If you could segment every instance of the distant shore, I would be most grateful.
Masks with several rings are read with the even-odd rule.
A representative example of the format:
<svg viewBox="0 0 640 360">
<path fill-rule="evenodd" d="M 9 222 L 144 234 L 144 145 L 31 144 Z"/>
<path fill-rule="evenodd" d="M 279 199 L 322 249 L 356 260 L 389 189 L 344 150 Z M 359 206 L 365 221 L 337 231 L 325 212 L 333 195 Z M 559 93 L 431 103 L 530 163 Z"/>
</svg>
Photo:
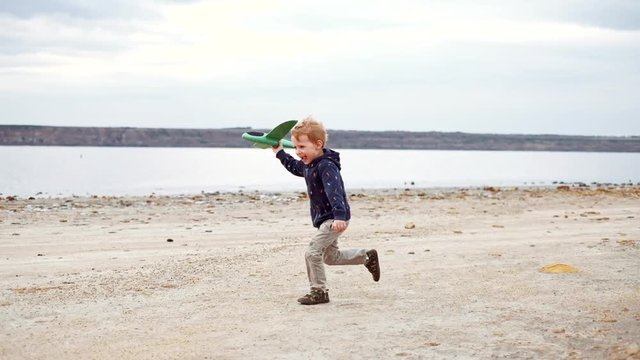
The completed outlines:
<svg viewBox="0 0 640 360">
<path fill-rule="evenodd" d="M 571 151 L 594 152 L 640 152 L 640 136 L 619 137 L 611 136 L 530 135 L 518 134 L 477 134 L 456 132 L 369 131 L 329 130 L 329 140 L 332 147 L 346 149 L 413 149 L 436 150 L 480 150 L 503 151 Z M 243 133 L 249 131 L 268 131 L 268 129 L 234 128 L 218 129 L 184 129 L 109 127 L 68 127 L 13 125 L 0 125 L 0 146 L 117 146 L 142 147 L 252 147 L 250 143 L 240 138 Z"/>
</svg>

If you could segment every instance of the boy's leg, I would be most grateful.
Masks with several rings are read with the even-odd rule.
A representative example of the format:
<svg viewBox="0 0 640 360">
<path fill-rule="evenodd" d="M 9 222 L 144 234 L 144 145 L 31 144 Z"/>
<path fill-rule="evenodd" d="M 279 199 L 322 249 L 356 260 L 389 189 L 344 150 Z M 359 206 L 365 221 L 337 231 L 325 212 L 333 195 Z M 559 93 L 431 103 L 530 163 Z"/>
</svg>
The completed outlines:
<svg viewBox="0 0 640 360">
<path fill-rule="evenodd" d="M 326 249 L 337 240 L 341 233 L 333 231 L 331 228 L 332 220 L 328 220 L 322 223 L 317 232 L 312 239 L 305 254 L 305 258 L 309 282 L 312 289 L 326 290 L 326 277 L 324 269 L 323 258 Z"/>
<path fill-rule="evenodd" d="M 373 276 L 373 280 L 377 282 L 380 278 L 380 269 L 377 251 L 374 249 L 369 250 L 361 249 L 339 250 L 337 240 L 328 247 L 327 248 L 324 253 L 324 260 L 326 265 L 358 265 L 363 264 Z"/>
<path fill-rule="evenodd" d="M 366 254 L 366 249 L 357 249 L 339 250 L 338 245 L 337 239 L 325 249 L 324 256 L 324 260 L 325 264 L 330 265 L 361 265 L 365 263 L 367 257 Z"/>
</svg>

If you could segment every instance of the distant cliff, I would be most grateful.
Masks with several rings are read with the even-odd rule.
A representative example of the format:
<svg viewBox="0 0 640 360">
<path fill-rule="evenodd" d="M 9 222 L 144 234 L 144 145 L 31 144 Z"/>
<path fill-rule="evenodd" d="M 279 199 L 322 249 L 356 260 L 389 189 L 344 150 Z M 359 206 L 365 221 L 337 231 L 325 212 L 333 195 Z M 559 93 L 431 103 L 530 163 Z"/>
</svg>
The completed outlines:
<svg viewBox="0 0 640 360">
<path fill-rule="evenodd" d="M 329 146 L 338 149 L 427 149 L 450 150 L 501 150 L 524 151 L 580 151 L 603 152 L 640 152 L 640 136 L 622 137 L 598 136 L 530 135 L 475 134 L 456 132 L 362 131 L 330 130 L 329 135 Z M 250 143 L 241 139 L 241 134 L 252 129 L 248 128 L 202 129 L 131 128 L 125 127 L 66 127 L 44 126 L 0 125 L 0 145 L 49 146 L 116 146 L 139 147 L 252 147 Z"/>
</svg>

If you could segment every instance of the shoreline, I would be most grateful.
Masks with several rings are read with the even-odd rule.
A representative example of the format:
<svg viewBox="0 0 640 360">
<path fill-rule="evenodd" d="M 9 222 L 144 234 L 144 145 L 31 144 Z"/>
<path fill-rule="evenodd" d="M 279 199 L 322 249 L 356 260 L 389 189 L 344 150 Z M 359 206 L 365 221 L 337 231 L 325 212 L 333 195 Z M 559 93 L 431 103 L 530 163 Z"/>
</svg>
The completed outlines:
<svg viewBox="0 0 640 360">
<path fill-rule="evenodd" d="M 298 305 L 296 299 L 307 291 L 303 254 L 312 232 L 306 195 L 302 192 L 238 192 L 169 196 L 159 195 L 110 197 L 0 198 L 0 358 L 137 359 L 178 358 L 336 358 L 535 358 L 539 359 L 580 358 L 640 359 L 640 186 L 582 186 L 556 185 L 548 187 L 493 187 L 433 189 L 383 189 L 348 192 L 353 217 L 346 233 L 340 239 L 341 247 L 377 248 L 383 273 L 380 282 L 374 283 L 364 266 L 327 267 L 331 303 L 309 307 Z M 541 269 L 560 262 L 578 270 L 574 273 L 545 273 Z M 318 336 L 332 340 L 318 343 Z"/>
<path fill-rule="evenodd" d="M 528 190 L 547 190 L 606 189 L 610 190 L 640 187 L 640 182 L 636 183 L 632 181 L 619 183 L 577 182 L 568 182 L 558 181 L 551 184 L 537 184 L 533 183 L 520 185 L 510 185 L 506 186 L 494 185 L 464 186 L 432 186 L 424 187 L 412 185 L 389 187 L 359 188 L 347 188 L 347 194 L 358 193 L 385 194 L 410 191 L 428 193 L 443 192 L 493 190 L 507 191 Z M 152 192 L 144 194 L 120 194 L 108 195 L 86 194 L 61 194 L 55 195 L 39 192 L 30 195 L 0 194 L 0 201 L 5 200 L 13 201 L 20 199 L 24 200 L 47 199 L 64 199 L 101 198 L 134 198 L 157 197 L 174 198 L 200 196 L 237 195 L 257 194 L 268 196 L 304 193 L 302 186 L 300 190 L 266 190 L 242 188 L 235 190 L 200 191 L 183 193 L 167 194 Z"/>
</svg>

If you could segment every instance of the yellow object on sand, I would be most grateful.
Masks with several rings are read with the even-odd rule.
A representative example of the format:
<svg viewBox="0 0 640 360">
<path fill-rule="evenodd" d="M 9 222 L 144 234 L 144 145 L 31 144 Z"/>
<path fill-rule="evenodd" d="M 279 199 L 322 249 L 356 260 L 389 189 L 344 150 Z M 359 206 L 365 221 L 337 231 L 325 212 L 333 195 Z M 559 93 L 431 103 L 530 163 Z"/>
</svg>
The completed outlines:
<svg viewBox="0 0 640 360">
<path fill-rule="evenodd" d="M 577 269 L 569 265 L 560 263 L 555 263 L 553 264 L 547 265 L 541 268 L 540 270 L 541 272 L 550 273 L 573 273 L 578 271 Z"/>
</svg>

